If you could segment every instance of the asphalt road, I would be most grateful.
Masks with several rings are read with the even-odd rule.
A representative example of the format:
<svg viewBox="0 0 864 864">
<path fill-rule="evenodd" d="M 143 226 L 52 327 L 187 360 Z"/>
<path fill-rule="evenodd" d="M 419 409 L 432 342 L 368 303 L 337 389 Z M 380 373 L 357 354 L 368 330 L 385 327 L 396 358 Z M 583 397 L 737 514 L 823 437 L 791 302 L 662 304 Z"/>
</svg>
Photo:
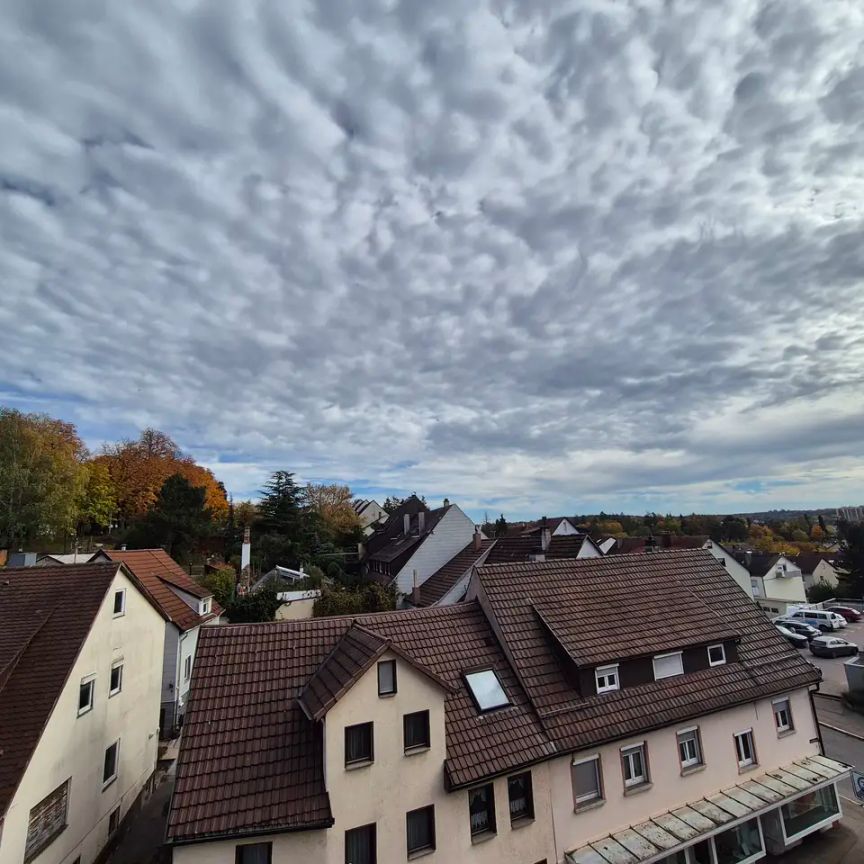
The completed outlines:
<svg viewBox="0 0 864 864">
<path fill-rule="evenodd" d="M 825 755 L 854 766 L 859 770 L 864 770 L 864 741 L 852 737 L 822 726 L 822 733 Z M 850 781 L 847 779 L 838 784 L 841 794 L 848 799 L 855 800 Z"/>
<path fill-rule="evenodd" d="M 813 656 L 807 647 L 800 651 L 803 658 L 807 660 L 822 670 L 823 680 L 820 690 L 831 695 L 838 695 L 848 688 L 843 664 L 851 657 L 823 658 Z M 850 623 L 844 628 L 825 635 L 833 635 L 856 644 L 862 649 L 862 656 L 864 656 L 864 618 L 861 622 Z"/>
</svg>

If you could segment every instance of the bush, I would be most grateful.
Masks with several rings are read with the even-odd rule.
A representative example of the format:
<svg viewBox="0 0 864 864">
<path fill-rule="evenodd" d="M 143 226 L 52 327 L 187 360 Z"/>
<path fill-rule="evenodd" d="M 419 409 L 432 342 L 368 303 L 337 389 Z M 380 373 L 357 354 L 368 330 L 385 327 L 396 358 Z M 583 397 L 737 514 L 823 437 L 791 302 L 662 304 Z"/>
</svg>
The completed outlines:
<svg viewBox="0 0 864 864">
<path fill-rule="evenodd" d="M 230 602 L 226 610 L 230 623 L 241 623 L 268 622 L 274 620 L 276 611 L 281 603 L 273 586 L 266 586 L 257 592 L 238 597 Z"/>
<path fill-rule="evenodd" d="M 374 582 L 367 582 L 351 587 L 338 586 L 323 588 L 321 597 L 315 602 L 313 613 L 314 617 L 337 615 L 355 615 L 372 612 L 394 610 L 396 602 L 395 591 L 391 588 L 386 588 Z"/>
<path fill-rule="evenodd" d="M 806 589 L 807 600 L 812 603 L 818 603 L 833 599 L 836 595 L 836 589 L 822 582 L 819 582 Z"/>
</svg>

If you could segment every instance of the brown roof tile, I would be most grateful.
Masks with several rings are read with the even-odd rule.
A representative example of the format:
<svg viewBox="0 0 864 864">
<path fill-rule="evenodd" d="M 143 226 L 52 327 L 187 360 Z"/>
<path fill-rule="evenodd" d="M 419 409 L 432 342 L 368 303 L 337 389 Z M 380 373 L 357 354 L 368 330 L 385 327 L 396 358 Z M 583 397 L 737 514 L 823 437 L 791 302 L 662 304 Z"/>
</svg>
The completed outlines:
<svg viewBox="0 0 864 864">
<path fill-rule="evenodd" d="M 420 602 L 416 605 L 423 606 L 430 606 L 442 599 L 473 566 L 485 560 L 486 554 L 496 541 L 492 540 L 482 540 L 479 549 L 475 549 L 473 539 L 469 544 L 453 557 L 420 586 Z"/>
<path fill-rule="evenodd" d="M 99 554 L 108 560 L 123 562 L 145 586 L 171 621 L 184 632 L 224 612 L 215 600 L 212 601 L 212 611 L 209 615 L 201 616 L 172 590 L 172 586 L 196 598 L 202 599 L 212 596 L 211 592 L 199 585 L 162 549 L 128 550 L 102 550 Z"/>
<path fill-rule="evenodd" d="M 109 587 L 119 568 L 117 563 L 102 562 L 43 568 L 10 568 L 0 571 L 0 742 L 0 817 L 4 813 L 17 787 Z"/>
</svg>

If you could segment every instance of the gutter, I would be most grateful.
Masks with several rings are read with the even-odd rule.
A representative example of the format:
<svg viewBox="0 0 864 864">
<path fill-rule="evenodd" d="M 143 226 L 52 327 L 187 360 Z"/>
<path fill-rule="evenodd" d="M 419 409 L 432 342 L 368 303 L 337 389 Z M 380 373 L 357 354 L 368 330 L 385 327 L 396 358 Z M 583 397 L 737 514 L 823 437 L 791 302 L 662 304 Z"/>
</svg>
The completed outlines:
<svg viewBox="0 0 864 864">
<path fill-rule="evenodd" d="M 178 838 L 166 837 L 165 844 L 169 846 L 181 846 L 194 845 L 209 842 L 214 842 L 287 833 L 296 833 L 309 830 L 317 830 L 331 828 L 335 824 L 335 820 L 332 816 L 327 819 L 301 826 L 287 826 L 226 832 L 203 835 L 190 838 Z"/>
</svg>

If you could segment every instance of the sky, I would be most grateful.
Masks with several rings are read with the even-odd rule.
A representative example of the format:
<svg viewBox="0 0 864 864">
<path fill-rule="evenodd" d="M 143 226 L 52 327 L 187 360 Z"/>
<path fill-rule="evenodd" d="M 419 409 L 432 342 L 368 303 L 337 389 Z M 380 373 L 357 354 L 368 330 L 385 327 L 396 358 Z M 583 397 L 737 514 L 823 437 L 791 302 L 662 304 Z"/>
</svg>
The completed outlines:
<svg viewBox="0 0 864 864">
<path fill-rule="evenodd" d="M 278 0 L 109 2 L 98 0 L 4 0 L 0 19 L 0 404 L 73 420 L 91 448 L 155 425 L 215 472 L 237 499 L 252 496 L 273 469 L 294 470 L 302 481 L 339 481 L 366 498 L 418 491 L 435 504 L 445 495 L 478 517 L 597 512 L 727 512 L 864 502 L 864 65 L 861 0 L 734 0 L 713 4 L 698 0 Z"/>
</svg>

